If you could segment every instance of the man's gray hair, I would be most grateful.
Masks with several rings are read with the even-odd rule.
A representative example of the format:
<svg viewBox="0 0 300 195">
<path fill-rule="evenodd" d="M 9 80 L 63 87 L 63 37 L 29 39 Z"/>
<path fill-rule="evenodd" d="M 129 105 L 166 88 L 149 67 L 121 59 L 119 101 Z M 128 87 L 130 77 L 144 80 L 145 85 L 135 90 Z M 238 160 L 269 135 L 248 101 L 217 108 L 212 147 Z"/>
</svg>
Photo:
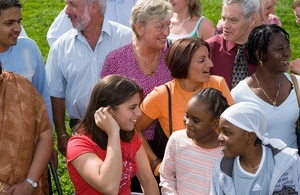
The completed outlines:
<svg viewBox="0 0 300 195">
<path fill-rule="evenodd" d="M 223 5 L 226 4 L 238 3 L 241 6 L 243 14 L 246 19 L 249 19 L 254 13 L 258 13 L 259 11 L 260 4 L 259 0 L 223 0 Z"/>
<path fill-rule="evenodd" d="M 88 5 L 93 2 L 97 2 L 99 6 L 99 9 L 100 13 L 104 15 L 106 11 L 107 1 L 108 0 L 85 0 L 85 4 Z"/>
</svg>

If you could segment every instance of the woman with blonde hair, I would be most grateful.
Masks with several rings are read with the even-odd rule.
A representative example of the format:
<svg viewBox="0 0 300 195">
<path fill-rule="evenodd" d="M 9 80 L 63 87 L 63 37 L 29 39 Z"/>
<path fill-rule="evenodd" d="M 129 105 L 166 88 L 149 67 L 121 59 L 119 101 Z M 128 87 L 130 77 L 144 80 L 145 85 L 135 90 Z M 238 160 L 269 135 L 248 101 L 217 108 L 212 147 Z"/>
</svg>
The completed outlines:
<svg viewBox="0 0 300 195">
<path fill-rule="evenodd" d="M 215 29 L 212 22 L 208 19 L 202 15 L 202 6 L 199 0 L 169 0 L 169 3 L 172 5 L 174 13 L 171 19 L 172 27 L 170 31 L 170 34 L 167 39 L 173 42 L 179 39 L 193 37 L 197 37 L 205 40 L 213 36 Z"/>
</svg>

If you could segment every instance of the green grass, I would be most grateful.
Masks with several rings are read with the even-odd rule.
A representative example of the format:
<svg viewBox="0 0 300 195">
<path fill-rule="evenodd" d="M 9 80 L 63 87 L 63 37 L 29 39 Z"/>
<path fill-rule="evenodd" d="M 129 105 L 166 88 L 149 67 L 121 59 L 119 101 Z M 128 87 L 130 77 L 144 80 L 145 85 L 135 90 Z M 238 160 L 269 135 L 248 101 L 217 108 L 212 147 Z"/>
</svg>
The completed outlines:
<svg viewBox="0 0 300 195">
<path fill-rule="evenodd" d="M 52 0 L 48 1 L 42 0 L 20 0 L 23 4 L 23 19 L 22 23 L 29 37 L 36 41 L 41 51 L 46 63 L 47 56 L 49 51 L 49 47 L 46 39 L 46 35 L 47 31 L 55 17 L 62 9 L 65 5 L 64 0 Z M 291 58 L 294 59 L 300 56 L 300 50 L 298 50 L 300 41 L 299 30 L 300 27 L 296 25 L 294 16 L 293 11 L 291 7 L 291 0 L 280 0 L 276 5 L 276 14 L 280 17 L 283 27 L 290 35 L 291 48 L 293 53 Z M 203 8 L 203 15 L 208 18 L 216 25 L 220 17 L 222 4 L 222 0 L 201 0 Z M 68 195 L 74 193 L 74 189 L 70 180 L 65 164 L 65 158 L 59 155 L 59 166 L 58 173 L 61 184 L 63 189 L 63 193 Z M 68 120 L 66 117 L 66 125 L 68 128 Z M 53 136 L 56 138 L 56 135 Z"/>
</svg>

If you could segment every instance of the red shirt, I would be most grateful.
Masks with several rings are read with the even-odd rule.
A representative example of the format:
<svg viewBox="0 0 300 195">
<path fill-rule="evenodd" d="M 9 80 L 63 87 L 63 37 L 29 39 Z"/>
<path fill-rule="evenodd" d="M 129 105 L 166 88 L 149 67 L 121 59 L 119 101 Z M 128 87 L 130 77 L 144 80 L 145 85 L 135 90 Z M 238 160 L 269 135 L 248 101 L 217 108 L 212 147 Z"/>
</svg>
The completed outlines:
<svg viewBox="0 0 300 195">
<path fill-rule="evenodd" d="M 224 77 L 229 88 L 230 90 L 232 86 L 232 79 L 233 67 L 238 48 L 237 44 L 236 44 L 232 42 L 228 42 L 223 38 L 223 34 L 209 38 L 207 41 L 209 43 L 210 47 L 210 57 L 214 65 L 214 66 L 211 70 L 211 74 L 220 76 Z M 247 61 L 247 48 L 245 48 L 243 52 L 245 61 L 246 61 L 248 70 L 248 76 L 252 75 L 256 70 L 258 66 L 250 64 Z"/>
<path fill-rule="evenodd" d="M 78 135 L 71 137 L 68 143 L 67 148 L 67 153 L 66 157 L 67 161 L 67 166 L 70 177 L 75 189 L 75 195 L 103 195 L 97 191 L 88 184 L 84 180 L 79 174 L 71 163 L 71 161 L 75 159 L 79 156 L 85 153 L 95 153 L 100 159 L 104 160 L 106 156 L 106 150 L 101 149 L 96 143 L 92 141 L 90 137 Z M 130 191 L 131 179 L 136 175 L 138 167 L 136 160 L 136 154 L 142 144 L 141 139 L 136 132 L 131 141 L 127 142 L 121 141 L 123 168 L 122 178 L 120 184 L 119 195 L 130 195 Z"/>
</svg>

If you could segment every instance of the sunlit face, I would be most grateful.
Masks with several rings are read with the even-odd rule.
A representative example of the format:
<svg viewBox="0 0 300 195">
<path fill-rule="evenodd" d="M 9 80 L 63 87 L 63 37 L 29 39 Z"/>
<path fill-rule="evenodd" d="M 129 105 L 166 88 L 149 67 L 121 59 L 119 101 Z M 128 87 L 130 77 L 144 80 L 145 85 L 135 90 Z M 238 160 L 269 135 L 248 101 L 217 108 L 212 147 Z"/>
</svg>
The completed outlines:
<svg viewBox="0 0 300 195">
<path fill-rule="evenodd" d="M 139 105 L 141 100 L 140 97 L 139 93 L 136 93 L 133 97 L 126 101 L 122 104 L 113 109 L 112 108 L 112 113 L 111 113 L 113 117 L 119 125 L 122 130 L 127 131 L 132 131 L 136 122 L 137 118 L 141 115 L 141 111 Z"/>
<path fill-rule="evenodd" d="M 300 7 L 297 7 L 294 9 L 294 13 L 296 18 L 296 23 L 299 24 L 300 24 Z"/>
<path fill-rule="evenodd" d="M 270 39 L 268 47 L 266 57 L 267 59 L 261 66 L 268 69 L 268 71 L 272 71 L 276 73 L 279 73 L 286 72 L 288 68 L 288 63 L 290 59 L 291 53 L 290 45 L 288 41 L 287 41 L 282 33 L 276 33 L 272 35 L 271 35 L 269 39 Z"/>
<path fill-rule="evenodd" d="M 261 19 L 262 21 L 267 20 L 270 14 L 274 14 L 275 10 L 274 11 L 274 6 L 276 2 L 275 0 L 266 0 L 264 5 L 261 5 L 262 9 L 261 11 L 260 9 Z"/>
<path fill-rule="evenodd" d="M 255 15 L 253 15 L 248 19 L 245 18 L 243 14 L 241 6 L 237 3 L 232 3 L 230 4 L 224 4 L 222 8 L 222 12 L 223 28 L 223 32 L 224 38 L 226 41 L 230 41 L 238 44 L 242 44 L 246 43 L 248 37 L 255 24 L 254 19 L 255 21 Z"/>
<path fill-rule="evenodd" d="M 88 25 L 91 19 L 90 13 L 89 12 L 89 8 L 90 6 L 85 5 L 85 1 L 81 0 L 66 0 L 67 7 L 66 8 L 65 12 L 70 20 L 72 24 L 73 28 L 77 29 L 78 30 L 84 30 Z"/>
<path fill-rule="evenodd" d="M 141 41 L 144 42 L 145 45 L 153 49 L 162 49 L 164 48 L 166 44 L 166 40 L 170 32 L 170 27 L 171 23 L 170 19 L 166 19 L 162 21 L 153 20 L 149 21 L 145 26 L 141 28 L 140 37 L 141 37 Z"/>
<path fill-rule="evenodd" d="M 13 7 L 3 10 L 1 10 L 0 21 L 0 52 L 4 52 L 8 50 L 10 46 L 16 45 L 17 43 L 17 39 L 21 31 L 21 28 L 20 23 L 22 19 L 21 10 L 21 8 L 17 7 Z"/>
<path fill-rule="evenodd" d="M 174 12 L 177 13 L 182 11 L 186 9 L 188 9 L 188 4 L 186 0 L 169 0 L 169 2 L 172 6 Z"/>
<path fill-rule="evenodd" d="M 199 83 L 204 83 L 209 81 L 210 77 L 210 70 L 213 66 L 213 64 L 210 58 L 209 53 L 209 52 L 206 46 L 200 46 L 195 52 L 193 56 L 192 57 L 190 65 L 188 70 L 187 79 L 188 79 L 192 82 Z"/>
<path fill-rule="evenodd" d="M 186 132 L 188 137 L 195 140 L 195 141 L 200 143 L 204 141 L 211 140 L 215 140 L 217 136 L 217 134 L 214 129 L 215 127 L 216 129 L 217 123 L 216 125 L 217 120 L 213 119 L 212 113 L 210 113 L 207 109 L 206 105 L 201 102 L 194 97 L 189 100 L 189 101 L 186 108 L 186 113 L 183 120 L 186 128 Z"/>
<path fill-rule="evenodd" d="M 225 119 L 221 117 L 219 121 L 220 133 L 218 139 L 219 145 L 220 145 L 225 157 L 228 158 L 232 158 L 238 156 L 244 155 L 246 147 L 247 149 L 248 143 L 247 145 L 248 136 L 247 132 L 229 122 Z"/>
</svg>

